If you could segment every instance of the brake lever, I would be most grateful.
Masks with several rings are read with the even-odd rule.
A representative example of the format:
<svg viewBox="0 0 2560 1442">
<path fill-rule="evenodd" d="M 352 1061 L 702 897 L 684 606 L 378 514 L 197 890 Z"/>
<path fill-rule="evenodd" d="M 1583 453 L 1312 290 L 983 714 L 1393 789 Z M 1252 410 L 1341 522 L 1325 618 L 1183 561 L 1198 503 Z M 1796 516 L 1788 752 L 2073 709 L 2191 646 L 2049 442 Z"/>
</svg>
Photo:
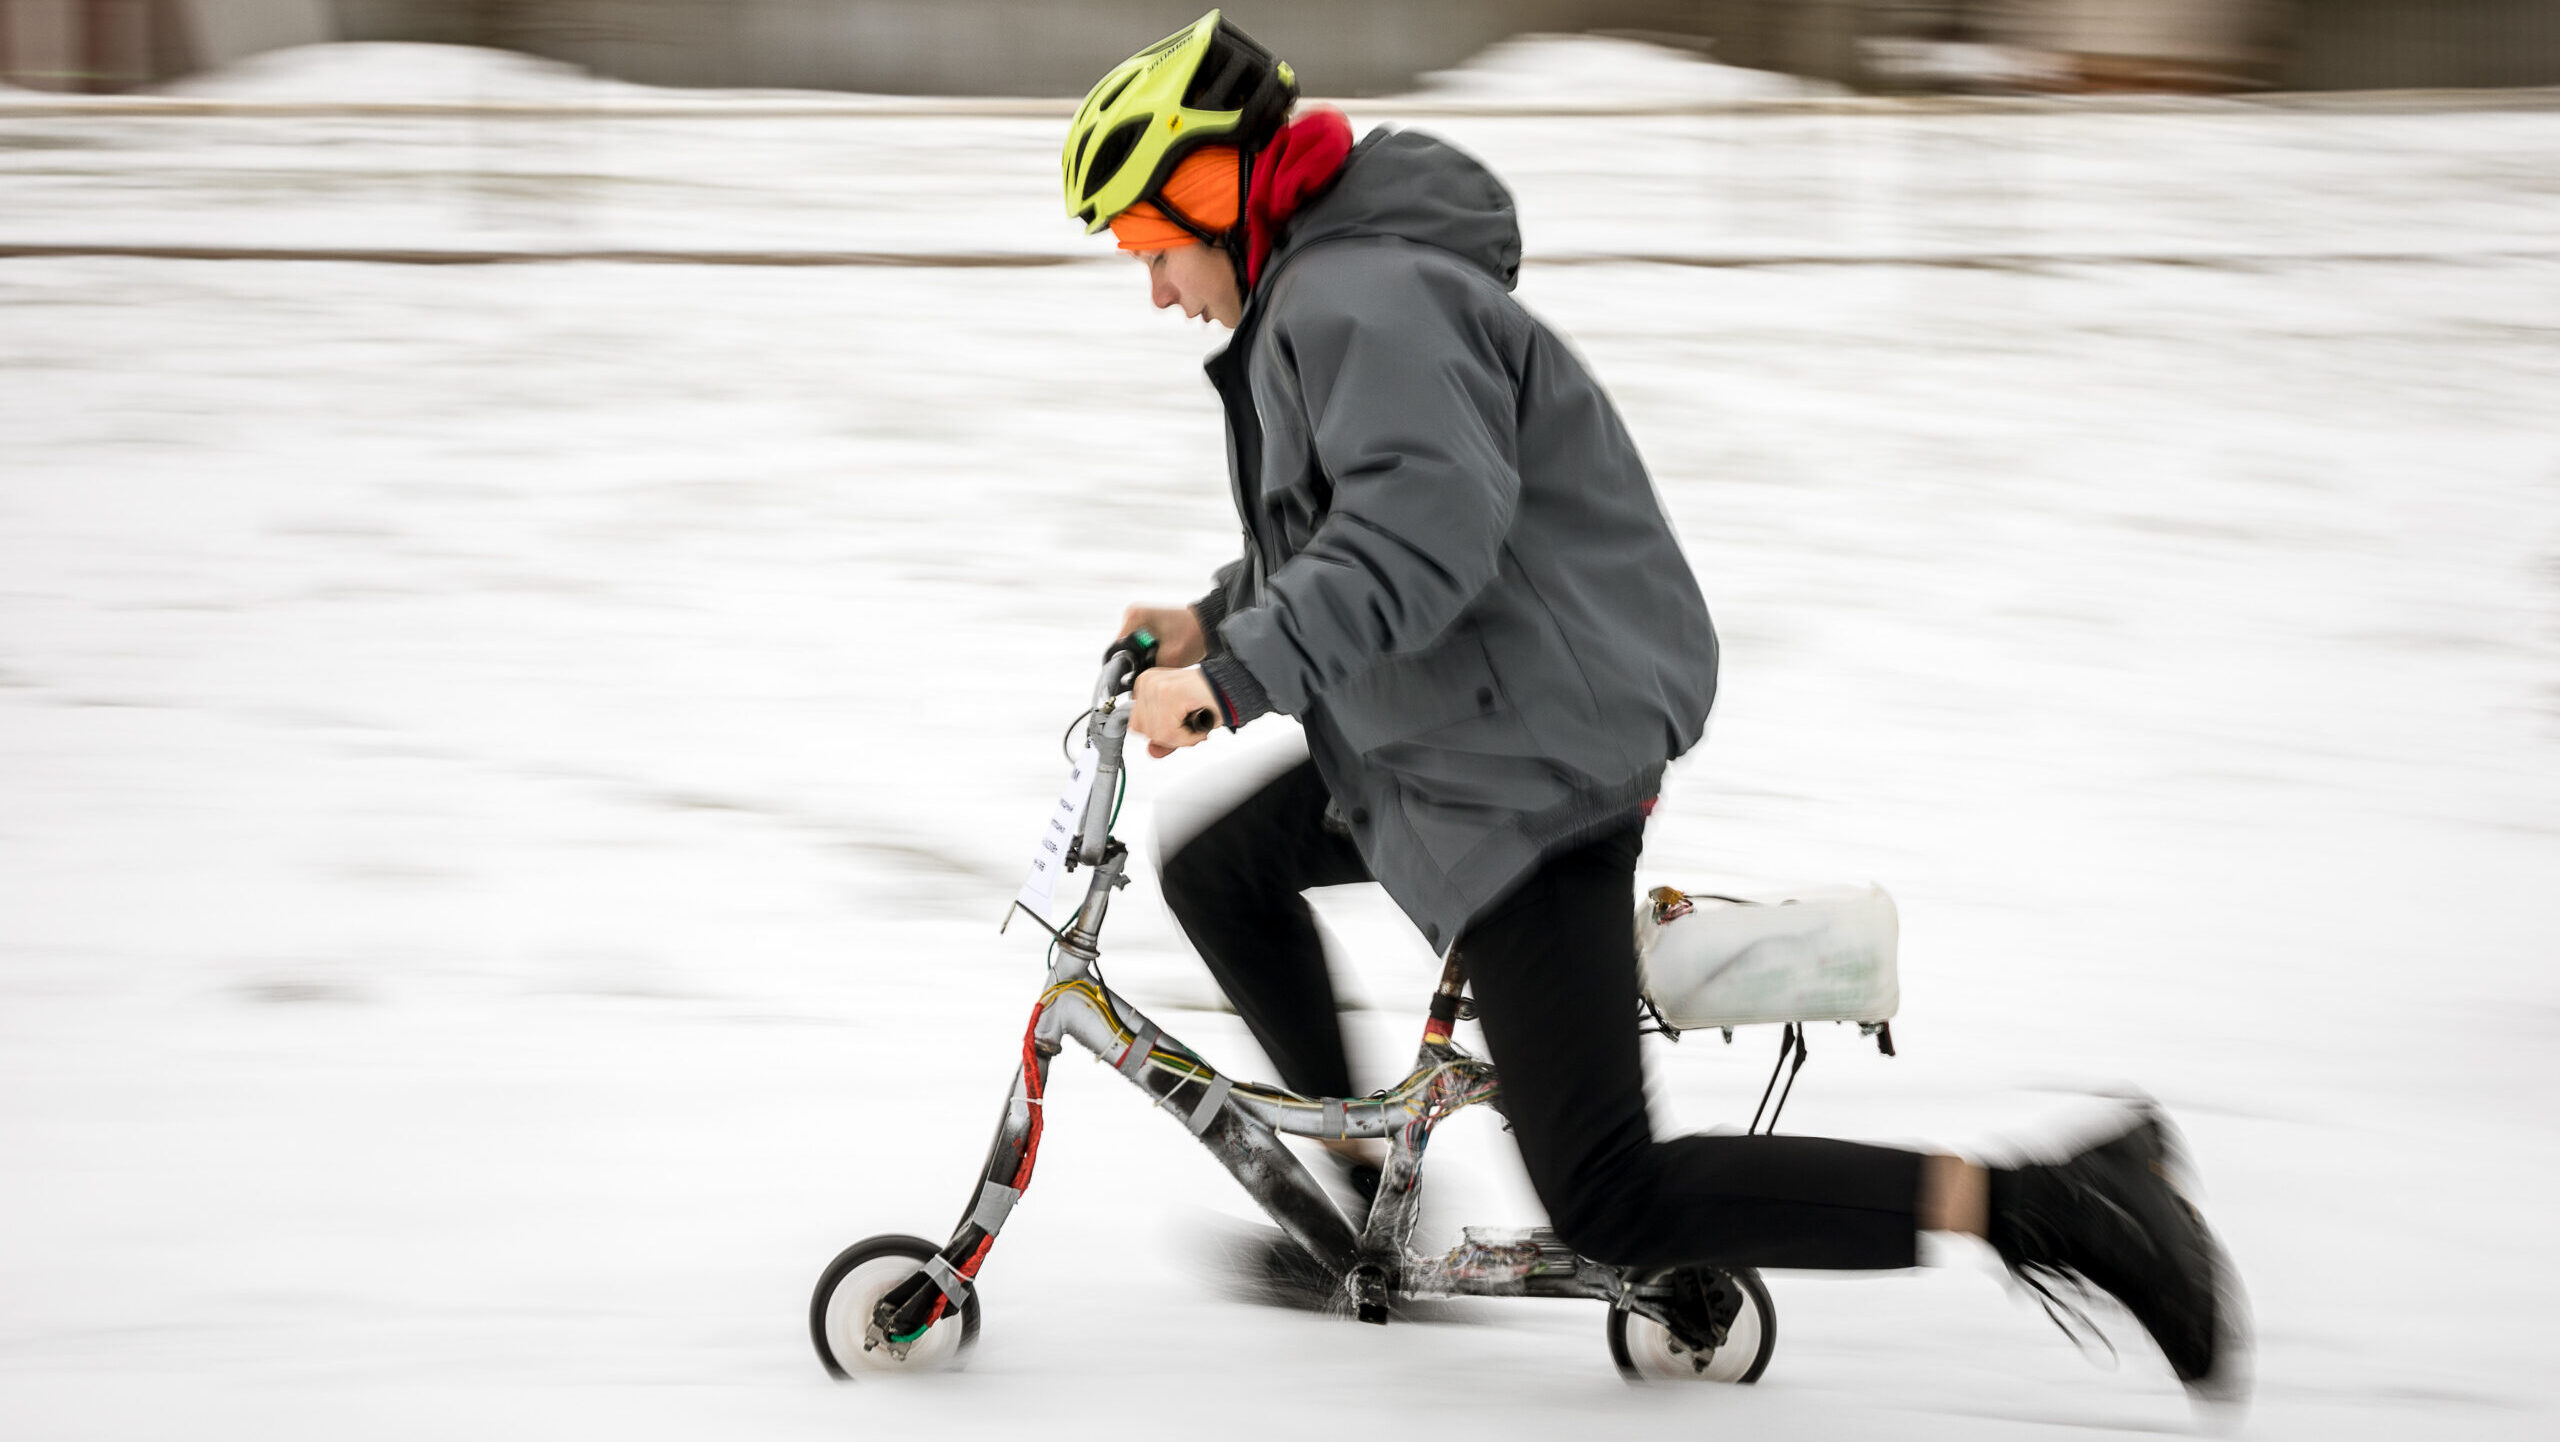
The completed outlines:
<svg viewBox="0 0 2560 1442">
<path fill-rule="evenodd" d="M 1107 648 L 1103 659 L 1107 665 L 1114 657 L 1127 656 L 1131 666 L 1124 677 L 1133 691 L 1137 675 L 1154 667 L 1160 646 L 1159 640 L 1150 629 L 1141 627 L 1114 642 Z M 1183 719 L 1185 729 L 1195 735 L 1207 736 L 1217 725 L 1216 715 L 1210 708 L 1202 707 L 1189 712 Z"/>
<path fill-rule="evenodd" d="M 1159 640 L 1149 628 L 1141 627 L 1111 643 L 1106 649 L 1103 659 L 1106 664 L 1116 657 L 1126 655 L 1132 663 L 1124 678 L 1133 684 L 1136 675 L 1154 667 L 1159 649 Z"/>
</svg>

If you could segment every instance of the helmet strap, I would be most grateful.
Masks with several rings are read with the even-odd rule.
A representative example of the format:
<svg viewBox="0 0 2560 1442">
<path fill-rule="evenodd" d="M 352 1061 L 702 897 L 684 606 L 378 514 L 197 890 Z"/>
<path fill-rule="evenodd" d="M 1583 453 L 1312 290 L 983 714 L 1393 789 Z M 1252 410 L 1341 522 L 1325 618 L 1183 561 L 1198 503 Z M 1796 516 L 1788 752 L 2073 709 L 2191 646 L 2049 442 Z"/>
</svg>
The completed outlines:
<svg viewBox="0 0 2560 1442">
<path fill-rule="evenodd" d="M 1238 210 L 1236 224 L 1224 235 L 1211 231 L 1183 211 L 1159 191 L 1145 197 L 1165 218 L 1207 247 L 1224 252 L 1230 261 L 1240 297 L 1249 294 L 1250 206 L 1252 176 L 1258 154 L 1255 150 L 1239 147 Z"/>
<path fill-rule="evenodd" d="M 1173 204 L 1170 200 L 1159 193 L 1147 197 L 1147 203 L 1155 207 L 1163 216 L 1202 244 L 1215 248 L 1222 246 L 1224 237 L 1209 230 Z"/>
<path fill-rule="evenodd" d="M 1252 201 L 1251 186 L 1258 153 L 1253 148 L 1239 146 L 1238 207 L 1236 224 L 1230 234 L 1239 243 L 1225 247 L 1234 273 L 1239 298 L 1249 297 L 1251 292 L 1249 258 L 1252 247 L 1251 230 Z"/>
</svg>

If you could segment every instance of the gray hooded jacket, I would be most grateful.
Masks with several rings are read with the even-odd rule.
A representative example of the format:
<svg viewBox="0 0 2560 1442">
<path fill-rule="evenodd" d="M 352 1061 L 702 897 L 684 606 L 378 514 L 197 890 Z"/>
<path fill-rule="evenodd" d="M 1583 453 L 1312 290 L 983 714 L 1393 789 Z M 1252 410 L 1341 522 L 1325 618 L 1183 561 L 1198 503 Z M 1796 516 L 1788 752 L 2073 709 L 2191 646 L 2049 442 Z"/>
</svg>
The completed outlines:
<svg viewBox="0 0 2560 1442">
<path fill-rule="evenodd" d="M 1245 531 L 1245 554 L 1197 606 L 1213 647 L 1204 669 L 1244 722 L 1270 709 L 1300 717 L 1318 768 L 1372 873 L 1435 947 L 1445 948 L 1546 857 L 1627 821 L 1657 789 L 1666 763 L 1699 740 L 1714 695 L 1718 646 L 1701 594 L 1625 427 L 1574 352 L 1511 297 L 1522 249 L 1509 193 L 1482 165 L 1444 142 L 1410 132 L 1375 132 L 1355 147 L 1337 183 L 1296 214 L 1253 292 L 1232 344 L 1206 365 L 1227 411 L 1234 496 Z"/>
</svg>

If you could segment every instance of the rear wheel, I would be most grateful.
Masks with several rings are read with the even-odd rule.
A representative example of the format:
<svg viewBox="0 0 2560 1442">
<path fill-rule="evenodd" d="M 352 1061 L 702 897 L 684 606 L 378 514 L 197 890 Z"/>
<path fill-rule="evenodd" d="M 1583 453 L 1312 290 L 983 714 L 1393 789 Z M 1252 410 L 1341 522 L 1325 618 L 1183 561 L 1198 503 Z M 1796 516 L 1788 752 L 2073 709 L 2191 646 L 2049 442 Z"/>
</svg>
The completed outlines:
<svg viewBox="0 0 2560 1442">
<path fill-rule="evenodd" d="M 979 1297 L 973 1283 L 955 1318 L 948 1312 L 901 1354 L 888 1345 L 866 1346 L 866 1333 L 876 1304 L 893 1288 L 916 1273 L 940 1249 L 922 1238 L 894 1234 L 872 1237 L 846 1248 L 824 1270 L 811 1299 L 810 1322 L 812 1338 L 823 1366 L 840 1381 L 866 1376 L 953 1370 L 963 1365 L 980 1327 Z"/>
<path fill-rule="evenodd" d="M 1676 1303 L 1686 1314 L 1698 1317 L 1697 1330 L 1711 1333 L 1713 1320 L 1724 1319 L 1725 1333 L 1721 1345 L 1693 1350 L 1661 1324 L 1639 1314 L 1614 1307 L 1608 1313 L 1606 1328 L 1611 1357 L 1628 1382 L 1695 1381 L 1748 1384 L 1758 1381 L 1773 1354 L 1776 1334 L 1774 1305 L 1758 1273 L 1752 1269 L 1678 1268 L 1679 1296 Z"/>
</svg>

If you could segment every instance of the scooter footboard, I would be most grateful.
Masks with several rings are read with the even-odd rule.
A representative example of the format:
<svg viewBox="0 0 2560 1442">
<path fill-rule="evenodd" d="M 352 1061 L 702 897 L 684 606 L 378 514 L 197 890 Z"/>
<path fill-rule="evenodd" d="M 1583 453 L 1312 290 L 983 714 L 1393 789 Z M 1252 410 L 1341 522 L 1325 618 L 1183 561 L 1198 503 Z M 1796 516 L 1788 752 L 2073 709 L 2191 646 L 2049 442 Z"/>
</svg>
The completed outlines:
<svg viewBox="0 0 2560 1442">
<path fill-rule="evenodd" d="M 1399 1281 L 1400 1294 L 1416 1297 L 1479 1296 L 1498 1297 L 1581 1297 L 1614 1301 L 1624 1288 L 1620 1270 L 1580 1256 L 1548 1229 L 1509 1231 L 1469 1227 L 1446 1256 L 1410 1259 Z"/>
</svg>

